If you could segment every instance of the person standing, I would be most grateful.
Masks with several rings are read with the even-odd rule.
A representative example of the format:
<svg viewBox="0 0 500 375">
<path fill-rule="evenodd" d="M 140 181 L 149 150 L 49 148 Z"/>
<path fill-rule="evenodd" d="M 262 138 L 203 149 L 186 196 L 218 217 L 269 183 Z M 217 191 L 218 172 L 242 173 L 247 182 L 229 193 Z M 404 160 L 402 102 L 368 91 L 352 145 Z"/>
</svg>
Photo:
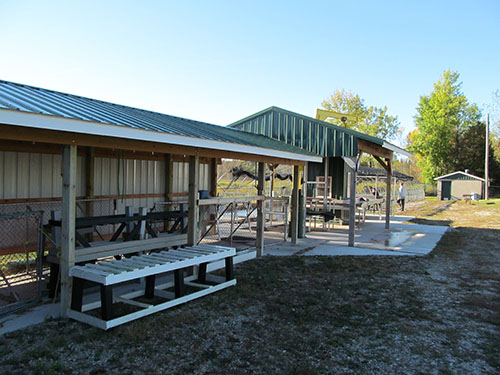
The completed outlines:
<svg viewBox="0 0 500 375">
<path fill-rule="evenodd" d="M 406 188 L 403 182 L 401 182 L 398 193 L 398 197 L 397 202 L 399 205 L 401 209 L 401 211 L 404 211 L 405 205 L 405 201 L 407 193 Z"/>
</svg>

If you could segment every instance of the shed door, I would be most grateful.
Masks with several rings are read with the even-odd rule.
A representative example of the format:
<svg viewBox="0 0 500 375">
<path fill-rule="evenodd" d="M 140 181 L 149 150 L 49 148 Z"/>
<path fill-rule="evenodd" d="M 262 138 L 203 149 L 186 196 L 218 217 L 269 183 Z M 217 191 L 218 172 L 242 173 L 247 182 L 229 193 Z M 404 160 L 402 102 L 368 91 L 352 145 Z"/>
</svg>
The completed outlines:
<svg viewBox="0 0 500 375">
<path fill-rule="evenodd" d="M 451 181 L 442 181 L 442 185 L 441 198 L 442 200 L 447 199 L 451 199 Z"/>
</svg>

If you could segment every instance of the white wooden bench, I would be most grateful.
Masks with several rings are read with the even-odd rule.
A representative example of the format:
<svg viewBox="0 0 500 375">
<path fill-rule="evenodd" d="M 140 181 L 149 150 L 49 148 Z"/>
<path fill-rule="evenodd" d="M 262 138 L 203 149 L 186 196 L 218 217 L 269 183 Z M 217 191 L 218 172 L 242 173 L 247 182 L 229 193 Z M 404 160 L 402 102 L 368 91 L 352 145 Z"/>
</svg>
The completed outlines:
<svg viewBox="0 0 500 375">
<path fill-rule="evenodd" d="M 75 263 L 94 261 L 101 258 L 131 254 L 143 251 L 160 250 L 181 246 L 187 244 L 187 234 L 160 234 L 159 237 L 141 240 L 124 241 L 120 240 L 111 242 L 105 241 L 91 243 L 91 247 L 79 247 L 75 249 Z M 49 297 L 53 298 L 56 292 L 56 288 L 59 270 L 59 257 L 53 248 L 47 257 L 47 261 L 50 265 Z"/>
<path fill-rule="evenodd" d="M 209 245 L 198 245 L 175 250 L 156 252 L 146 255 L 138 255 L 118 260 L 106 261 L 80 266 L 75 266 L 70 269 L 70 274 L 73 278 L 73 290 L 71 307 L 66 314 L 71 318 L 106 330 L 116 326 L 186 302 L 237 284 L 233 274 L 233 258 L 236 253 L 235 248 Z M 118 296 L 113 296 L 113 285 L 143 278 L 146 279 L 144 290 L 129 293 Z M 207 284 L 207 264 L 225 259 L 225 281 Z M 96 283 L 100 286 L 101 302 L 83 306 L 83 285 L 86 280 Z M 112 309 L 113 302 L 119 302 L 129 304 L 141 309 L 119 317 L 114 317 Z M 156 275 L 162 274 L 173 271 L 175 281 L 155 286 Z M 165 298 L 168 300 L 155 305 L 132 299 L 142 296 L 149 300 L 156 296 Z M 184 276 L 185 269 L 193 266 L 199 266 L 197 275 Z M 85 313 L 87 311 L 101 306 L 101 318 Z M 184 294 L 184 285 L 201 289 L 189 294 Z M 174 287 L 174 293 L 164 290 Z"/>
</svg>

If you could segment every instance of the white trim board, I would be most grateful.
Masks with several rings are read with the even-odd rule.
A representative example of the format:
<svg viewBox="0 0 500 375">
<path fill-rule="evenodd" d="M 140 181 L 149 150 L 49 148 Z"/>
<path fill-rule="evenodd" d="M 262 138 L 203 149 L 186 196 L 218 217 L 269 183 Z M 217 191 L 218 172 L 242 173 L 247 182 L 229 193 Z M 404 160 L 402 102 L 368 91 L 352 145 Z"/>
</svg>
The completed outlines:
<svg viewBox="0 0 500 375">
<path fill-rule="evenodd" d="M 49 130 L 70 132 L 108 137 L 113 137 L 136 140 L 203 148 L 252 154 L 300 161 L 321 162 L 322 157 L 311 156 L 253 146 L 199 138 L 141 129 L 136 129 L 124 126 L 87 121 L 69 118 L 64 118 L 55 116 L 0 109 L 0 124 L 11 125 Z"/>
</svg>

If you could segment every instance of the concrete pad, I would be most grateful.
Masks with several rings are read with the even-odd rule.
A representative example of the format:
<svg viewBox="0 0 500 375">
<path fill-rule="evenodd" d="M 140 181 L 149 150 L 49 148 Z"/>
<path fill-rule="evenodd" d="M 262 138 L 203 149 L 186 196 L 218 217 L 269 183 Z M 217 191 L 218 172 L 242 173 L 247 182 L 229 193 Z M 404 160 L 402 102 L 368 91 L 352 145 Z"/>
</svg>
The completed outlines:
<svg viewBox="0 0 500 375">
<path fill-rule="evenodd" d="M 385 229 L 385 222 L 375 217 L 370 217 L 356 229 L 355 236 L 355 247 L 347 247 L 348 231 L 347 226 L 336 226 L 334 230 L 327 232 L 309 232 L 307 237 L 321 240 L 325 243 L 306 252 L 304 255 L 425 255 L 431 252 L 448 228 L 443 226 L 436 226 L 407 223 L 404 222 L 413 218 L 411 217 L 400 216 L 391 218 L 390 229 Z"/>
<path fill-rule="evenodd" d="M 49 319 L 59 317 L 59 303 L 54 304 L 44 304 L 30 309 L 0 317 L 0 335 L 27 327 L 32 325 L 41 323 Z"/>
</svg>

